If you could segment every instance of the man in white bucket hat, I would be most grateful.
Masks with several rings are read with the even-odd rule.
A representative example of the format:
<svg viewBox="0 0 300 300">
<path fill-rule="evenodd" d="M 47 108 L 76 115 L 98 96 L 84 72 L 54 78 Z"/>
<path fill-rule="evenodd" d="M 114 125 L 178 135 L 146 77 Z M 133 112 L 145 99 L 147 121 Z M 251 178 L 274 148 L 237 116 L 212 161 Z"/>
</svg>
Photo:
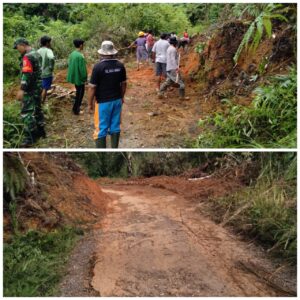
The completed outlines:
<svg viewBox="0 0 300 300">
<path fill-rule="evenodd" d="M 120 129 L 122 105 L 124 101 L 124 97 L 126 90 L 126 70 L 123 64 L 114 57 L 118 52 L 111 41 L 103 41 L 98 52 L 101 56 L 100 62 L 95 65 L 92 72 L 88 97 L 89 108 L 89 112 L 94 114 L 94 121 L 95 125 L 94 138 L 97 148 L 106 148 L 106 137 L 109 133 L 111 136 L 111 148 L 118 148 L 120 133 Z"/>
</svg>

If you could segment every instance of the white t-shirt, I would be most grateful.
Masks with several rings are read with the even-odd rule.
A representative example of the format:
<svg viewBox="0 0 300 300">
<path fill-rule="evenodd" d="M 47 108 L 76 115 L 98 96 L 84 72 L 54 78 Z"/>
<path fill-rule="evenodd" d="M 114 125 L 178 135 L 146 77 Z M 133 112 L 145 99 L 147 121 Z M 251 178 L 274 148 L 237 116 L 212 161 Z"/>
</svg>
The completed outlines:
<svg viewBox="0 0 300 300">
<path fill-rule="evenodd" d="M 161 39 L 155 43 L 152 49 L 152 52 L 155 52 L 156 55 L 155 62 L 164 63 L 168 62 L 167 61 L 167 55 L 166 57 L 167 50 L 170 45 L 168 41 L 166 40 Z"/>
<path fill-rule="evenodd" d="M 178 54 L 176 48 L 173 46 L 171 44 L 167 50 L 167 62 L 166 71 L 176 70 L 178 67 Z"/>
</svg>

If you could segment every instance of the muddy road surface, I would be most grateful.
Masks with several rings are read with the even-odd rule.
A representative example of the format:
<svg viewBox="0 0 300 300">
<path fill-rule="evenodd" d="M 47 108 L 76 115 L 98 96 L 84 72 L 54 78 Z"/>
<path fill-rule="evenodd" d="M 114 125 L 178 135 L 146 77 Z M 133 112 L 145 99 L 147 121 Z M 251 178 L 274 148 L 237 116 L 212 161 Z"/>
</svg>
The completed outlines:
<svg viewBox="0 0 300 300">
<path fill-rule="evenodd" d="M 98 231 L 95 253 L 95 263 L 91 285 L 101 296 L 282 296 L 287 295 L 270 285 L 267 281 L 241 267 L 249 264 L 265 268 L 272 268 L 269 261 L 265 259 L 260 251 L 252 245 L 239 240 L 222 227 L 199 215 L 199 209 L 195 205 L 176 194 L 169 191 L 148 186 L 117 186 L 108 185 L 103 189 L 111 198 L 109 213 L 96 227 Z"/>
<path fill-rule="evenodd" d="M 156 92 L 157 80 L 154 70 L 154 65 L 144 64 L 138 71 L 134 62 L 130 60 L 125 65 L 127 69 L 127 81 L 128 85 L 122 112 L 121 137 L 119 148 L 161 148 L 165 147 L 180 148 L 189 147 L 190 141 L 196 139 L 200 132 L 198 124 L 199 119 L 205 115 L 211 114 L 217 109 L 216 103 L 210 101 L 206 101 L 202 91 L 195 82 L 191 82 L 189 78 L 189 73 L 191 69 L 189 66 L 183 67 L 182 75 L 185 81 L 186 87 L 186 93 L 191 99 L 183 101 L 179 99 L 178 88 L 172 86 L 166 93 L 164 99 L 159 99 Z M 47 138 L 39 140 L 36 146 L 40 148 L 96 148 L 92 137 L 94 129 L 93 116 L 88 114 L 87 101 L 87 93 L 88 89 L 86 86 L 86 91 L 82 105 L 83 115 L 76 116 L 71 113 L 72 107 L 72 100 L 70 97 L 48 98 L 49 113 L 46 122 Z M 56 73 L 54 82 L 58 89 L 63 88 L 70 92 L 74 90 L 74 86 L 66 82 L 66 74 L 67 70 L 61 70 Z M 91 74 L 92 68 L 92 64 L 89 67 L 89 74 Z M 107 147 L 110 147 L 110 141 L 108 137 Z M 185 61 L 182 66 L 188 65 L 188 61 Z"/>
</svg>

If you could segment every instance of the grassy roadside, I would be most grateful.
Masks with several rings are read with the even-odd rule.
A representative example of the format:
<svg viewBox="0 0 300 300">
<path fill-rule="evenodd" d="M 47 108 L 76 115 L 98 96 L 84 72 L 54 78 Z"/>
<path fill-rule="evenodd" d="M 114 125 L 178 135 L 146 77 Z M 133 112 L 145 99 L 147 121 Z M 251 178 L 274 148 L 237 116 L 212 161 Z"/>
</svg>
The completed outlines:
<svg viewBox="0 0 300 300">
<path fill-rule="evenodd" d="M 286 261 L 292 264 L 296 264 L 297 260 L 297 201 L 296 188 L 297 184 L 295 178 L 281 177 L 276 176 L 273 178 L 266 173 L 259 177 L 255 183 L 237 192 L 223 198 L 210 199 L 210 204 L 209 206 L 210 214 L 215 221 L 223 225 L 232 227 L 236 232 L 240 233 L 249 238 L 253 238 L 261 244 L 269 253 L 279 257 L 283 257 Z"/>
<path fill-rule="evenodd" d="M 17 297 L 19 296 L 26 297 L 53 296 L 57 290 L 57 285 L 64 272 L 64 268 L 68 258 L 68 255 L 74 246 L 79 237 L 79 231 L 73 228 L 65 227 L 54 231 L 45 233 L 37 231 L 30 231 L 25 234 L 15 235 L 9 243 L 4 243 L 4 297 Z"/>
</svg>

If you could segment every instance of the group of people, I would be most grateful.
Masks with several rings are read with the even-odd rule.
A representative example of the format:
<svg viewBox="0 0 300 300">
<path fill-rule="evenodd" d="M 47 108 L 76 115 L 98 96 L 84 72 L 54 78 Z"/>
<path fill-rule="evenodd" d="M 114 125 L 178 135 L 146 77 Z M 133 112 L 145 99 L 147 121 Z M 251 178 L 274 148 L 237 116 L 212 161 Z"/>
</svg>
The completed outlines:
<svg viewBox="0 0 300 300">
<path fill-rule="evenodd" d="M 100 61 L 94 65 L 89 83 L 86 61 L 83 54 L 84 40 L 76 38 L 73 42 L 75 49 L 69 56 L 68 65 L 67 81 L 75 85 L 76 93 L 72 110 L 75 115 L 82 115 L 81 106 L 85 91 L 85 86 L 88 82 L 88 112 L 94 115 L 95 130 L 93 136 L 97 148 L 106 148 L 107 135 L 111 135 L 111 148 L 118 148 L 120 135 L 121 112 L 127 85 L 126 69 L 123 63 L 116 59 L 117 50 L 111 41 L 103 41 L 99 50 Z M 20 38 L 15 41 L 14 46 L 21 54 L 21 83 L 17 98 L 22 101 L 21 115 L 24 125 L 24 139 L 20 147 L 28 147 L 34 144 L 38 139 L 46 137 L 45 124 L 42 108 L 42 103 L 46 100 L 47 92 L 52 86 L 55 58 L 51 46 L 51 37 L 43 36 L 40 40 L 41 47 L 36 52 L 25 38 Z M 156 43 L 151 30 L 146 37 L 144 33 L 140 32 L 137 39 L 134 43 L 137 47 L 137 61 L 149 59 L 155 63 L 155 71 L 158 78 L 157 85 L 158 96 L 162 98 L 167 87 L 175 83 L 179 85 L 179 94 L 181 99 L 186 99 L 184 83 L 179 74 L 180 57 L 176 48 L 178 44 L 177 36 L 171 36 L 165 33 L 161 34 L 160 38 Z"/>
<path fill-rule="evenodd" d="M 179 94 L 181 99 L 186 99 L 189 97 L 185 97 L 185 86 L 179 72 L 180 66 L 180 56 L 177 50 L 179 44 L 188 44 L 190 40 L 186 29 L 182 38 L 178 39 L 175 32 L 169 33 L 162 33 L 159 40 L 156 42 L 151 29 L 145 34 L 143 31 L 139 32 L 138 37 L 128 48 L 136 46 L 137 68 L 139 70 L 142 61 L 152 61 L 155 65 L 155 74 L 158 78 L 157 83 L 157 91 L 160 98 L 164 97 L 164 93 L 169 85 L 179 84 Z"/>
</svg>

